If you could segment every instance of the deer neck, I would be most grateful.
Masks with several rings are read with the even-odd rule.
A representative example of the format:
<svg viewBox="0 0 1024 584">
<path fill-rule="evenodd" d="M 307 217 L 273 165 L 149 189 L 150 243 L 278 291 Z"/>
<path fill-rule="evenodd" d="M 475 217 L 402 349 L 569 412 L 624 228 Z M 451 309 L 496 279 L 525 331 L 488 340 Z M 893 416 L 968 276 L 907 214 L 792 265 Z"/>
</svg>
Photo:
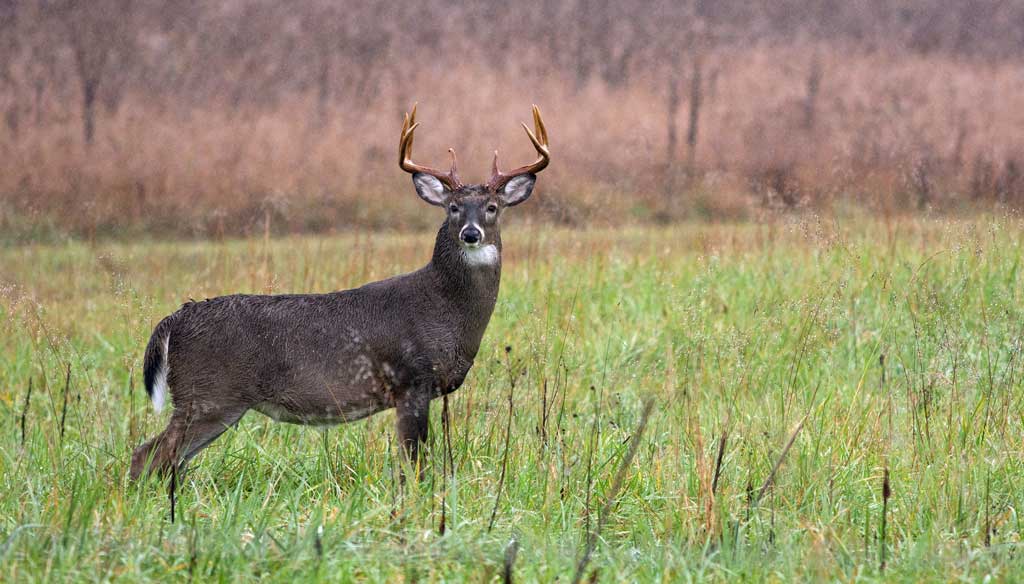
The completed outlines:
<svg viewBox="0 0 1024 584">
<path fill-rule="evenodd" d="M 474 354 L 485 329 L 497 300 L 501 270 L 501 245 L 500 238 L 494 244 L 495 249 L 474 256 L 466 252 L 449 233 L 448 223 L 444 222 L 438 232 L 433 254 L 428 270 L 433 273 L 441 297 L 447 300 L 453 308 L 453 320 L 460 323 Z"/>
</svg>

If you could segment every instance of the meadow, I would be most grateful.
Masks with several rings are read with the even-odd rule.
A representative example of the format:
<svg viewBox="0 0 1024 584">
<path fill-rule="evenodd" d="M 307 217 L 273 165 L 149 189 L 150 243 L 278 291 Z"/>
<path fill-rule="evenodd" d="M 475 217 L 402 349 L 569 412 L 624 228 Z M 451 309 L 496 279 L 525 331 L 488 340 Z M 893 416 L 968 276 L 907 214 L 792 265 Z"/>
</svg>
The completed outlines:
<svg viewBox="0 0 1024 584">
<path fill-rule="evenodd" d="M 279 424 L 252 412 L 195 460 L 177 489 L 173 524 L 166 484 L 127 482 L 130 449 L 161 429 L 166 414 L 153 414 L 141 383 L 141 354 L 154 324 L 184 301 L 237 292 L 269 293 L 344 289 L 425 264 L 433 236 L 370 233 L 192 242 L 71 242 L 0 247 L 0 581 L 218 581 L 501 581 L 507 569 L 516 581 L 570 582 L 590 541 L 594 545 L 580 575 L 592 581 L 949 581 L 1012 580 L 1022 574 L 1020 501 L 1024 486 L 1024 394 L 1021 390 L 1023 222 L 1007 215 L 965 219 L 825 219 L 807 216 L 739 224 L 681 224 L 673 227 L 571 230 L 523 221 L 506 226 L 503 290 L 468 382 L 450 398 L 450 459 L 444 456 L 440 401 L 431 409 L 432 456 L 423 481 L 402 483 L 391 412 L 328 430 Z"/>
</svg>

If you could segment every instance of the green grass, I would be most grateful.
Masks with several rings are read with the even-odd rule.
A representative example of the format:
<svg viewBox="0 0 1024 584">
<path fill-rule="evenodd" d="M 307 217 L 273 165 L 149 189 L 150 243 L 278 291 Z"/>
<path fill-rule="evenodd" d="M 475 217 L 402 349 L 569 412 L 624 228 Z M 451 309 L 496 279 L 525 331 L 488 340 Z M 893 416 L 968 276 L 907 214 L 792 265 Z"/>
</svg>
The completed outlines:
<svg viewBox="0 0 1024 584">
<path fill-rule="evenodd" d="M 8 247 L 0 255 L 0 581 L 211 579 L 215 580 L 500 581 L 506 547 L 513 538 L 520 544 L 513 575 L 520 581 L 570 581 L 589 531 L 594 530 L 647 398 L 655 404 L 643 437 L 605 518 L 586 574 L 601 581 L 874 580 L 1012 580 L 1022 574 L 1020 517 L 1024 487 L 1024 406 L 1022 349 L 1021 222 L 1003 218 L 966 222 L 832 223 L 813 222 L 573 232 L 523 225 L 506 227 L 506 265 L 499 303 L 470 378 L 451 400 L 454 474 L 442 489 L 439 401 L 432 410 L 433 457 L 424 482 L 399 488 L 392 412 L 326 431 L 276 423 L 254 412 L 198 457 L 178 490 L 177 521 L 171 525 L 166 488 L 160 484 L 129 485 L 126 477 L 130 450 L 163 427 L 141 388 L 141 356 L 153 324 L 182 301 L 233 292 L 329 291 L 415 268 L 429 257 L 430 236 L 369 235 L 212 243 L 155 243 Z M 883 472 L 888 469 L 893 487 L 886 520 L 888 566 L 880 573 Z M 507 476 L 499 493 L 511 379 L 515 379 Z M 727 435 L 717 489 L 711 487 L 722 433 Z M 22 446 L 20 427 L 29 380 L 34 384 Z M 497 499 L 494 529 L 487 526 Z M 444 507 L 446 532 L 438 533 Z"/>
</svg>

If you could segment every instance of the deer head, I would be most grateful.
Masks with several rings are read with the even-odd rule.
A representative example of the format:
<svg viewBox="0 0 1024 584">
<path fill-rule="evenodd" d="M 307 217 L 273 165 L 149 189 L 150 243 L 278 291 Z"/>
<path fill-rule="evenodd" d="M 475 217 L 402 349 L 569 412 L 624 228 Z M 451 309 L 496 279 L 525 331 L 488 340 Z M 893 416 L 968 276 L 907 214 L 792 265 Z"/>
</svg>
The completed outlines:
<svg viewBox="0 0 1024 584">
<path fill-rule="evenodd" d="M 477 258 L 482 263 L 491 263 L 489 250 L 496 250 L 500 242 L 500 217 L 504 209 L 524 202 L 532 193 L 537 174 L 549 164 L 550 156 L 546 129 L 537 106 L 533 105 L 534 132 L 523 123 L 524 129 L 538 153 L 538 159 L 532 163 L 504 173 L 499 170 L 496 150 L 491 178 L 484 184 L 463 185 L 458 175 L 455 152 L 449 148 L 452 163 L 448 172 L 417 164 L 411 158 L 415 130 L 420 125 L 415 121 L 416 109 L 415 104 L 410 113 L 406 114 L 400 140 L 400 167 L 411 174 L 418 195 L 428 203 L 445 209 L 449 233 L 470 259 Z"/>
</svg>

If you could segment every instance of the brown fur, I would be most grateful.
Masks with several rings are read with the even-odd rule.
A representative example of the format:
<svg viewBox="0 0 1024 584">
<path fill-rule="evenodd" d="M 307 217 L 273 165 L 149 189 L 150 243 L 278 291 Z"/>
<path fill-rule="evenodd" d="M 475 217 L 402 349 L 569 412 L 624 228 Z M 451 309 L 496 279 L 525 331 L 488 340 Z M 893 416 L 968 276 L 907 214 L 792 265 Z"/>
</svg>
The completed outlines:
<svg viewBox="0 0 1024 584">
<path fill-rule="evenodd" d="M 432 258 L 425 268 L 354 289 L 326 294 L 234 295 L 187 303 L 157 324 L 146 351 L 145 372 L 147 390 L 152 396 L 154 380 L 165 357 L 168 368 L 167 383 L 174 410 L 165 431 L 134 450 L 130 473 L 134 480 L 151 470 L 164 474 L 184 464 L 252 409 L 282 421 L 305 424 L 332 424 L 352 421 L 396 407 L 398 436 L 413 461 L 418 461 L 419 445 L 426 439 L 430 400 L 459 388 L 470 370 L 496 302 L 500 280 L 500 214 L 505 207 L 525 200 L 532 191 L 534 175 L 515 194 L 496 193 L 477 185 L 420 196 L 446 209 L 447 217 L 438 232 Z M 480 245 L 494 245 L 498 253 L 493 264 L 468 263 L 461 229 L 468 224 L 479 225 L 484 233 Z"/>
</svg>

